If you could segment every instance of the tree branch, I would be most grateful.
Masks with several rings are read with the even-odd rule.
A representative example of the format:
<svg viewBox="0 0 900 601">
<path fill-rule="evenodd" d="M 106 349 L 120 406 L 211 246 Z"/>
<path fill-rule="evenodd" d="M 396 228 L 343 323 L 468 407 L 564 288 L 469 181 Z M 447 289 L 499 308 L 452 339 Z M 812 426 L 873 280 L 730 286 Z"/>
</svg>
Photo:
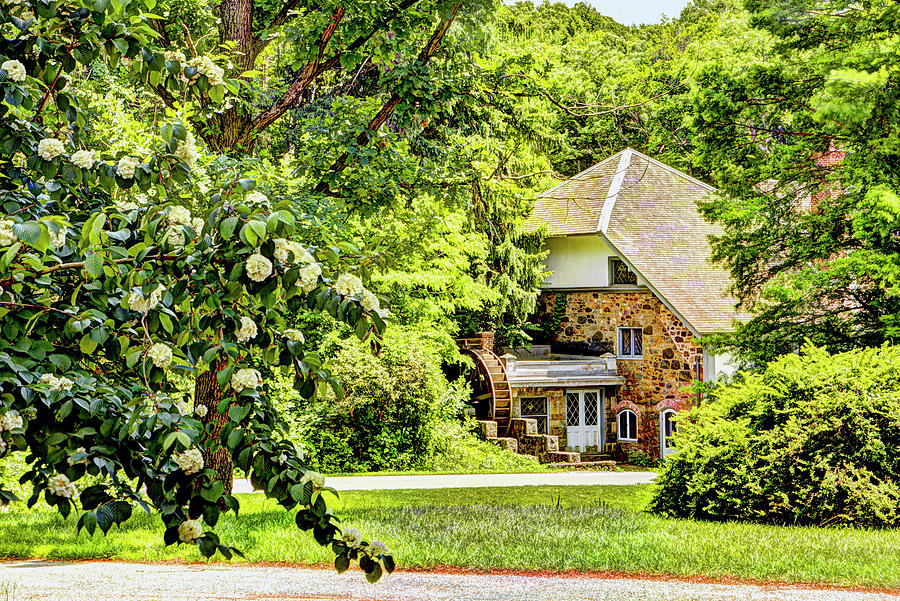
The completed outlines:
<svg viewBox="0 0 900 601">
<path fill-rule="evenodd" d="M 423 66 L 427 64 L 436 51 L 454 19 L 461 4 L 456 2 L 452 7 L 449 15 L 441 20 L 428 42 L 423 48 L 417 58 L 416 62 Z M 385 123 L 402 99 L 395 91 L 388 100 L 370 122 L 365 130 L 358 135 L 356 145 L 360 147 L 364 146 L 371 140 L 371 134 L 375 132 Z M 344 152 L 330 168 L 329 174 L 333 175 L 341 172 L 347 167 L 348 153 Z M 322 193 L 330 192 L 329 184 L 323 180 L 316 186 L 316 191 Z"/>
</svg>

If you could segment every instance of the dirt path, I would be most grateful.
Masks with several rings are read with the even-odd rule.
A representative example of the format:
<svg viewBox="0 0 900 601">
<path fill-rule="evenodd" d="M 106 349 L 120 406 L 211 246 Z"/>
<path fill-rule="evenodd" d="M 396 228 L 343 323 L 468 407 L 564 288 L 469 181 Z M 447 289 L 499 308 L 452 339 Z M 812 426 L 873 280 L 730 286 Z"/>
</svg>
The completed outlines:
<svg viewBox="0 0 900 601">
<path fill-rule="evenodd" d="M 191 601 L 287 599 L 354 599 L 420 601 L 566 601 L 570 600 L 605 601 L 898 601 L 900 595 L 881 593 L 763 585 L 695 583 L 671 580 L 621 579 L 594 577 L 457 574 L 414 572 L 395 573 L 374 586 L 367 584 L 360 571 L 351 571 L 340 576 L 330 570 L 302 568 L 222 565 L 143 564 L 120 562 L 84 562 L 0 561 L 0 599 L 7 601 L 120 601 Z"/>
</svg>

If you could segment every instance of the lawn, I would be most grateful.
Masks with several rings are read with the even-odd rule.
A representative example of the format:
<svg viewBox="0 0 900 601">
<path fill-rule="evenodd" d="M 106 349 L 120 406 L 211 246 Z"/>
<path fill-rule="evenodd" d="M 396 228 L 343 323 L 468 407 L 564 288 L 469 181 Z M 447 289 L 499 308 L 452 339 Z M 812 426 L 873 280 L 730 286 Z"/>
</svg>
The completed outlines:
<svg viewBox="0 0 900 601">
<path fill-rule="evenodd" d="M 441 565 L 490 569 L 592 570 L 691 576 L 725 576 L 751 579 L 900 587 L 900 531 L 877 531 L 842 528 L 779 527 L 732 523 L 707 523 L 659 518 L 636 510 L 646 506 L 652 485 L 634 486 L 586 486 L 347 492 L 333 505 L 346 524 L 383 540 L 392 548 L 401 567 L 427 567 Z M 0 515 L 0 556 L 66 559 L 111 558 L 130 560 L 202 560 L 194 547 L 162 547 L 160 520 L 143 515 L 106 537 L 75 537 L 73 517 L 66 521 L 47 511 L 15 511 Z M 258 495 L 241 495 L 243 511 L 239 520 L 224 519 L 217 530 L 224 539 L 240 547 L 251 561 L 315 563 L 330 561 L 329 552 L 318 547 L 308 535 L 297 530 L 290 516 Z"/>
</svg>

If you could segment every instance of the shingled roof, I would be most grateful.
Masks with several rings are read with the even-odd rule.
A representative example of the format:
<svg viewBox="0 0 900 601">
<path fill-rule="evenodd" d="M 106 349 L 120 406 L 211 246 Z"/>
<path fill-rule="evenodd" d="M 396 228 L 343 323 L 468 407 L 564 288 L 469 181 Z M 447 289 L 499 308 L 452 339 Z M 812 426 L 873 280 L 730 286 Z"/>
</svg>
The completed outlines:
<svg viewBox="0 0 900 601">
<path fill-rule="evenodd" d="M 594 234 L 603 236 L 616 253 L 696 332 L 702 334 L 732 330 L 736 316 L 735 300 L 726 293 L 731 281 L 726 271 L 710 262 L 708 235 L 721 232 L 719 227 L 706 221 L 699 213 L 696 201 L 715 191 L 712 187 L 634 150 L 627 148 L 542 194 L 537 198 L 525 225 L 530 231 L 546 225 L 551 236 Z"/>
</svg>

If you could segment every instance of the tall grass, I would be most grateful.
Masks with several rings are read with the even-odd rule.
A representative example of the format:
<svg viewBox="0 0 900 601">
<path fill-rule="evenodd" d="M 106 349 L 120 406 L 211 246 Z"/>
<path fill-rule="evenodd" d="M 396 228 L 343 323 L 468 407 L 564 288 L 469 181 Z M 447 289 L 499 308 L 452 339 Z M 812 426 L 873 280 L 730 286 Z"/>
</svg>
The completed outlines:
<svg viewBox="0 0 900 601">
<path fill-rule="evenodd" d="M 647 504 L 651 486 L 593 487 L 538 487 L 362 492 L 345 493 L 335 506 L 344 523 L 383 540 L 392 548 L 401 567 L 429 567 L 444 565 L 490 569 L 594 570 L 691 576 L 726 576 L 764 580 L 900 587 L 900 531 L 841 528 L 782 527 L 735 523 L 711 523 L 659 518 L 639 511 Z M 0 517 L 0 556 L 67 559 L 110 558 L 133 560 L 202 560 L 196 549 L 184 546 L 162 547 L 160 520 L 142 514 L 107 537 L 75 537 L 73 518 L 66 521 L 47 511 L 26 512 L 18 509 Z M 291 516 L 257 495 L 243 495 L 240 519 L 224 518 L 217 529 L 223 539 L 243 549 L 250 561 L 330 562 L 330 552 L 317 546 L 310 536 L 297 530 Z"/>
</svg>

